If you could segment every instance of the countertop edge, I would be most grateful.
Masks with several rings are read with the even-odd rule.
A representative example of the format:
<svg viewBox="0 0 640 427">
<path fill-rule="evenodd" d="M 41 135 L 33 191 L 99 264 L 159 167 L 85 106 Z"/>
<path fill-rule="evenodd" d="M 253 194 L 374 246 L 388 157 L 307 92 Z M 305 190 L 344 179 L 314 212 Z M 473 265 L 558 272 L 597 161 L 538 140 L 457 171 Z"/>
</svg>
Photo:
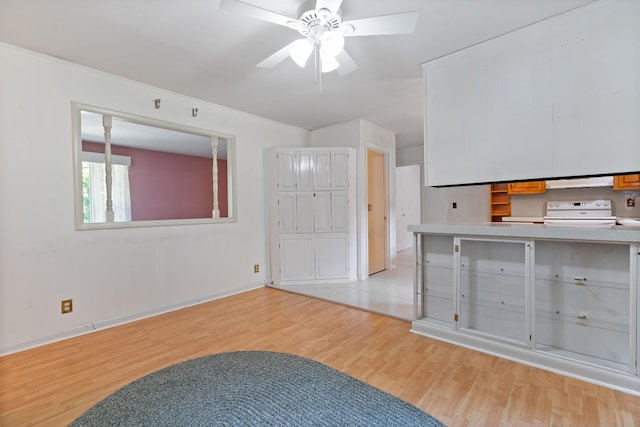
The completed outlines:
<svg viewBox="0 0 640 427">
<path fill-rule="evenodd" d="M 408 226 L 408 231 L 414 233 L 467 236 L 506 237 L 512 238 L 558 240 L 572 240 L 623 243 L 640 243 L 640 227 L 630 226 L 589 227 L 581 226 L 552 226 L 541 224 L 495 223 L 477 224 L 417 224 Z"/>
</svg>

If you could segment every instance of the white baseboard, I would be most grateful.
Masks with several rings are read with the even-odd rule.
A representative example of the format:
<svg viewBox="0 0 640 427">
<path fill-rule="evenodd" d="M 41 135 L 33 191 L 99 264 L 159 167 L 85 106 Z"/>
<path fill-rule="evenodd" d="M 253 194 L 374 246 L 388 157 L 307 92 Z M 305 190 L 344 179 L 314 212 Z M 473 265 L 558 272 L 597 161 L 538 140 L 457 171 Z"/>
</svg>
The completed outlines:
<svg viewBox="0 0 640 427">
<path fill-rule="evenodd" d="M 124 324 L 185 308 L 257 289 L 265 287 L 265 285 L 256 285 L 232 290 L 175 304 L 144 312 L 137 313 L 117 318 L 98 321 L 59 333 L 36 339 L 0 348 L 0 356 L 2 356 L 27 350 L 56 342 Z"/>
</svg>

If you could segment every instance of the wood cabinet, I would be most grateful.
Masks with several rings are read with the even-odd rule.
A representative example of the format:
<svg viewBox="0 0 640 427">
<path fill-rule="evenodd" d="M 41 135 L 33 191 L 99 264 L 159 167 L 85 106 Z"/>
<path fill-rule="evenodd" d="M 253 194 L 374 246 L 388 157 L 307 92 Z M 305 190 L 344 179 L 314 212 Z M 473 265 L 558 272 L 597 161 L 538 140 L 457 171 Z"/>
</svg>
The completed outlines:
<svg viewBox="0 0 640 427">
<path fill-rule="evenodd" d="M 524 182 L 512 183 L 508 184 L 508 194 L 539 194 L 546 193 L 546 181 L 530 181 Z"/>
<path fill-rule="evenodd" d="M 632 174 L 628 175 L 622 175 L 614 176 L 614 183 L 613 190 L 640 190 L 640 174 Z"/>
<path fill-rule="evenodd" d="M 274 283 L 307 283 L 322 280 L 356 280 L 356 259 L 355 158 L 354 150 L 346 148 L 311 148 L 307 149 L 276 149 L 270 158 L 271 164 L 270 225 L 271 275 Z"/>
<path fill-rule="evenodd" d="M 490 187 L 490 212 L 491 222 L 501 222 L 503 217 L 511 215 L 511 198 L 508 192 L 508 184 L 504 183 L 502 184 L 492 184 Z"/>
<path fill-rule="evenodd" d="M 536 194 L 546 193 L 546 181 L 532 181 L 527 182 L 492 184 L 490 187 L 490 218 L 491 222 L 501 222 L 503 217 L 511 216 L 511 195 Z"/>
</svg>

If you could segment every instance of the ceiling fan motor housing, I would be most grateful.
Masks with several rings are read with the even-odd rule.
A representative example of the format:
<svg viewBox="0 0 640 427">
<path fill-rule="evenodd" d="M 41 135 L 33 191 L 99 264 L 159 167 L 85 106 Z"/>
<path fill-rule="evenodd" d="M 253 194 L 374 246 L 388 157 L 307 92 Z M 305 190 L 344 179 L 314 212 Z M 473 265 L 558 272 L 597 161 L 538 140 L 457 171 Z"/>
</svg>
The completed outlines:
<svg viewBox="0 0 640 427">
<path fill-rule="evenodd" d="M 298 20 L 297 31 L 303 36 L 312 40 L 317 43 L 319 43 L 322 35 L 327 32 L 338 30 L 342 21 L 340 9 L 334 13 L 330 10 L 325 8 L 315 10 L 315 1 L 307 1 L 298 11 Z"/>
</svg>

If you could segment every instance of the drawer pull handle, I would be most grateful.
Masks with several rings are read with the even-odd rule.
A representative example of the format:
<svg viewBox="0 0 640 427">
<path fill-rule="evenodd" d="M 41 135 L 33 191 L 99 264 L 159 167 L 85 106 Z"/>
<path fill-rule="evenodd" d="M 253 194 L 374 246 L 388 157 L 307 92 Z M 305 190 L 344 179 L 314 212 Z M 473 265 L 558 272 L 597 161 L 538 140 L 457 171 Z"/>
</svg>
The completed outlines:
<svg viewBox="0 0 640 427">
<path fill-rule="evenodd" d="M 576 276 L 575 278 L 574 276 L 575 285 L 578 286 L 584 286 L 586 285 L 587 277 L 585 276 Z"/>
<path fill-rule="evenodd" d="M 577 318 L 582 320 L 586 320 L 587 318 L 587 316 L 585 315 L 578 315 Z"/>
</svg>

